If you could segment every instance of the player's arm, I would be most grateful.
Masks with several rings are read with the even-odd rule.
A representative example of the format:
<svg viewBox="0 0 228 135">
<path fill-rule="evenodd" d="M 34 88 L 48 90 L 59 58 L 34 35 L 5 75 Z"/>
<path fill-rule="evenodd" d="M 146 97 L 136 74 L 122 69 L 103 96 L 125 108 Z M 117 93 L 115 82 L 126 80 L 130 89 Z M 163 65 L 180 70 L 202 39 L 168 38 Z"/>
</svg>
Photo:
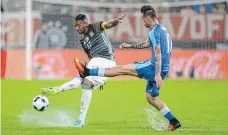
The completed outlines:
<svg viewBox="0 0 228 135">
<path fill-rule="evenodd" d="M 143 41 L 132 44 L 123 43 L 120 45 L 120 49 L 129 48 L 139 49 L 148 48 L 149 46 L 149 40 L 147 39 L 144 41 Z"/>
<path fill-rule="evenodd" d="M 163 86 L 163 81 L 161 77 L 161 60 L 162 56 L 160 46 L 159 44 L 154 46 L 155 56 L 155 62 L 156 66 L 155 73 L 155 81 L 158 88 L 164 87 Z"/>
<path fill-rule="evenodd" d="M 163 81 L 161 77 L 161 63 L 162 65 L 161 61 L 162 57 L 160 42 L 160 31 L 155 31 L 155 29 L 153 33 L 152 31 L 149 35 L 149 39 L 152 43 L 154 49 L 155 65 L 156 69 L 155 70 L 155 81 L 158 88 L 161 88 L 163 85 Z"/>
<path fill-rule="evenodd" d="M 127 14 L 124 14 L 118 17 L 113 19 L 106 22 L 105 21 L 101 23 L 101 27 L 103 30 L 108 29 L 109 29 L 116 26 L 120 23 L 122 23 L 123 19 L 126 15 Z"/>
<path fill-rule="evenodd" d="M 158 74 L 160 77 L 161 71 L 161 60 L 162 56 L 161 52 L 160 45 L 156 45 L 154 48 L 155 52 L 156 67 L 156 71 L 155 73 L 156 77 Z"/>
</svg>

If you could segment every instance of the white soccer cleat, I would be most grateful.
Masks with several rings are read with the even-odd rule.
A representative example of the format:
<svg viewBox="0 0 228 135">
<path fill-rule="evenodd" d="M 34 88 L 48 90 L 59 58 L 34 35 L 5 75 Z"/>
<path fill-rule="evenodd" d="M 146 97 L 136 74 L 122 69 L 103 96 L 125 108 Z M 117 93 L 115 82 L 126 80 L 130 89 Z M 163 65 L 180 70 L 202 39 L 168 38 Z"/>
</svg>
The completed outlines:
<svg viewBox="0 0 228 135">
<path fill-rule="evenodd" d="M 78 127 L 76 128 L 84 127 L 84 122 L 81 121 L 81 120 L 77 120 L 73 123 L 72 127 Z"/>
</svg>

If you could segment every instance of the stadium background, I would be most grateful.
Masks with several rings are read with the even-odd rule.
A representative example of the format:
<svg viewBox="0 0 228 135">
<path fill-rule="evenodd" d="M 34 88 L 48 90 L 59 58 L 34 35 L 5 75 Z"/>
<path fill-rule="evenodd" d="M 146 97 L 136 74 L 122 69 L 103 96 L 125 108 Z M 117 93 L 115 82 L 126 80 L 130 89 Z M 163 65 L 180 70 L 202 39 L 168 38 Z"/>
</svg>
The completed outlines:
<svg viewBox="0 0 228 135">
<path fill-rule="evenodd" d="M 152 4 L 155 8 L 158 14 L 159 22 L 165 26 L 171 34 L 173 41 L 173 48 L 169 78 L 173 79 L 180 78 L 191 79 L 189 78 L 200 79 L 228 79 L 228 8 L 226 0 L 216 0 L 191 2 L 186 0 L 139 0 L 116 0 L 112 1 L 108 0 L 98 0 L 94 1 L 90 0 L 83 1 L 75 0 L 59 0 L 51 2 L 46 0 L 33 0 L 32 3 L 32 29 L 32 40 L 30 45 L 32 46 L 32 70 L 31 74 L 33 79 L 68 79 L 74 77 L 77 73 L 73 65 L 73 58 L 77 56 L 85 62 L 87 58 L 83 51 L 73 24 L 73 17 L 79 13 L 85 13 L 88 17 L 91 23 L 102 20 L 108 20 L 115 17 L 119 14 L 124 13 L 128 14 L 123 23 L 112 29 L 106 31 L 108 34 L 115 48 L 115 53 L 117 64 L 128 64 L 134 61 L 139 61 L 147 59 L 151 56 L 148 49 L 138 50 L 126 50 L 122 51 L 118 49 L 119 44 L 123 42 L 134 42 L 144 40 L 147 36 L 148 30 L 142 25 L 139 11 L 140 5 L 147 4 Z M 1 5 L 1 77 L 9 79 L 25 79 L 28 70 L 26 66 L 26 16 L 25 9 L 26 5 L 25 0 L 2 0 Z"/>
<path fill-rule="evenodd" d="M 178 135 L 228 135 L 227 115 L 228 91 L 228 29 L 227 0 L 103 0 L 1 0 L 1 83 L 1 116 L 0 131 L 2 135 L 70 135 L 74 134 L 83 135 L 144 135 L 148 134 L 165 135 L 173 134 Z M 182 128 L 172 133 L 166 132 L 168 123 L 161 114 L 148 103 L 145 98 L 145 80 L 134 80 L 133 78 L 122 80 L 117 79 L 109 80 L 102 91 L 97 90 L 93 91 L 93 97 L 88 114 L 85 128 L 71 128 L 72 124 L 78 117 L 82 92 L 81 87 L 53 96 L 48 96 L 49 104 L 48 110 L 43 112 L 36 112 L 31 105 L 33 97 L 40 94 L 40 88 L 58 86 L 66 82 L 77 74 L 73 64 L 73 58 L 77 56 L 84 61 L 88 60 L 78 41 L 78 36 L 74 29 L 72 21 L 75 15 L 79 13 L 85 13 L 89 18 L 91 23 L 97 20 L 108 20 L 124 12 L 128 14 L 123 23 L 116 27 L 107 31 L 114 45 L 117 64 L 127 64 L 135 61 L 148 59 L 150 55 L 150 49 L 134 50 L 126 50 L 122 51 L 117 48 L 121 42 L 134 42 L 146 39 L 148 30 L 141 23 L 139 8 L 145 4 L 152 4 L 158 13 L 159 21 L 167 27 L 173 39 L 173 49 L 169 79 L 165 80 L 165 85 L 160 92 L 160 97 L 169 107 L 182 124 Z M 26 12 L 27 8 L 32 1 L 32 12 Z M 32 21 L 34 26 L 30 27 L 29 17 Z M 32 29 L 32 34 L 29 34 L 27 27 Z"/>
</svg>

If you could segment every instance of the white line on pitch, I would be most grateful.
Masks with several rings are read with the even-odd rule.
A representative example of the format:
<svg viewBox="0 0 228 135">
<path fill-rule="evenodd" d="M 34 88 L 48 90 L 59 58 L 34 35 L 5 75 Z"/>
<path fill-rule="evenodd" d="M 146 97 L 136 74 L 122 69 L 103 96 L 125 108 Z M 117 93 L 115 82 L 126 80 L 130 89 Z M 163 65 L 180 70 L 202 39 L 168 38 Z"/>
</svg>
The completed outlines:
<svg viewBox="0 0 228 135">
<path fill-rule="evenodd" d="M 228 128 L 179 128 L 181 129 L 177 129 L 178 132 L 178 130 L 183 131 L 228 131 Z M 156 130 L 154 129 L 143 129 L 145 130 L 141 129 L 136 130 L 138 129 L 114 129 L 108 130 L 102 129 L 98 129 L 96 130 L 90 130 L 88 131 L 102 132 L 106 132 L 110 131 L 117 132 L 119 131 L 124 132 L 132 132 L 136 131 L 134 132 L 141 131 L 146 131 L 150 132 L 152 130 Z"/>
</svg>

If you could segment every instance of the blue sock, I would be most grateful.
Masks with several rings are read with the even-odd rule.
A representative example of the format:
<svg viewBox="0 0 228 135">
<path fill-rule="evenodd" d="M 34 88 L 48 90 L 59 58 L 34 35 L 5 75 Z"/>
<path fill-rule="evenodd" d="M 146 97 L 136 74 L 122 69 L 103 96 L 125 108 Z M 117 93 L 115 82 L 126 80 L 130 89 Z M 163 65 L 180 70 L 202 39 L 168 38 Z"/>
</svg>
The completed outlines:
<svg viewBox="0 0 228 135">
<path fill-rule="evenodd" d="M 170 120 L 169 121 L 173 119 L 174 118 L 175 118 L 173 114 L 171 112 L 167 106 L 165 106 L 165 107 L 160 110 L 160 111 L 166 119 Z"/>
<path fill-rule="evenodd" d="M 171 112 L 169 112 L 165 115 L 163 116 L 170 121 L 171 120 L 175 117 L 174 116 Z"/>
<path fill-rule="evenodd" d="M 89 72 L 91 76 L 98 76 L 98 74 L 99 68 L 93 68 L 92 70 L 91 68 Z"/>
</svg>

